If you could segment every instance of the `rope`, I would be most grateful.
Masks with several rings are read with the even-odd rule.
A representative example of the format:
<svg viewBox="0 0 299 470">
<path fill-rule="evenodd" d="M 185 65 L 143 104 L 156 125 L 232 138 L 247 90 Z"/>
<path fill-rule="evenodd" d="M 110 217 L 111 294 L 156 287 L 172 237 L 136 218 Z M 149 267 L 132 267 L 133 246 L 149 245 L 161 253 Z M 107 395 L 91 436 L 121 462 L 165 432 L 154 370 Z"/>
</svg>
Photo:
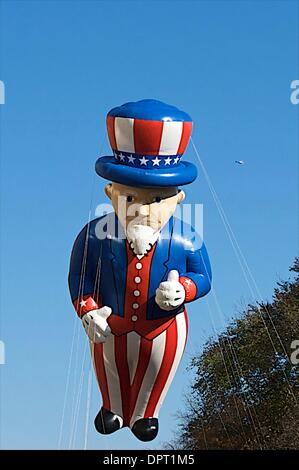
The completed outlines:
<svg viewBox="0 0 299 470">
<path fill-rule="evenodd" d="M 235 235 L 229 223 L 226 215 L 206 169 L 191 136 L 191 142 L 197 158 L 201 167 L 214 200 L 216 206 L 226 231 L 239 264 L 243 273 L 246 282 L 254 299 L 255 294 L 243 264 L 244 264 L 247 270 L 250 274 L 251 281 L 256 289 L 257 294 L 261 299 L 261 295 L 256 282 L 250 270 L 245 257 L 238 243 Z M 275 354 L 277 357 L 278 353 L 267 325 L 264 318 L 259 309 L 258 308 L 258 313 L 261 319 Z M 289 358 L 279 334 L 275 326 L 268 309 L 264 306 L 266 313 L 278 339 L 289 362 Z M 285 371 L 282 370 L 290 392 L 296 404 L 297 404 L 297 400 L 295 396 Z"/>
<path fill-rule="evenodd" d="M 64 396 L 63 407 L 62 416 L 60 426 L 59 438 L 58 445 L 58 449 L 61 449 L 62 442 L 63 436 L 63 431 L 65 416 L 67 401 L 67 399 L 69 391 L 70 378 L 71 372 L 71 368 L 73 356 L 75 339 L 76 332 L 78 328 L 78 321 L 76 317 L 74 319 L 73 337 L 72 338 L 69 360 L 66 383 Z"/>
<path fill-rule="evenodd" d="M 254 431 L 259 446 L 262 450 L 262 446 L 260 442 L 256 427 L 255 422 L 252 416 L 250 407 L 247 402 L 246 398 L 245 401 L 242 398 L 241 401 L 245 412 L 249 417 L 251 422 L 251 426 Z M 236 363 L 241 371 L 238 359 L 231 340 L 228 337 L 228 340 L 233 360 L 231 366 L 232 371 L 234 380 L 236 380 L 234 376 L 234 368 L 232 364 Z M 218 344 L 220 349 L 223 362 L 229 381 L 231 388 L 233 388 L 233 385 L 231 381 L 225 358 L 223 351 L 224 350 L 229 358 L 229 353 L 223 345 L 223 350 L 219 340 Z M 242 420 L 237 402 L 235 395 L 234 394 L 233 398 L 239 420 L 241 425 L 243 436 L 245 437 L 246 443 L 248 443 Z M 216 291 L 212 287 L 211 292 L 214 297 L 216 306 L 218 310 L 221 314 L 223 318 L 225 318 L 217 298 Z M 213 324 L 214 331 L 216 331 L 209 300 L 207 299 L 209 310 L 211 320 Z M 238 369 L 236 368 L 239 380 L 240 382 L 241 376 L 238 372 Z M 261 428 L 259 420 L 258 421 L 259 427 Z M 234 357 L 232 352 L 232 351 L 234 351 Z"/>
<path fill-rule="evenodd" d="M 87 347 L 88 341 L 85 341 L 82 364 L 81 369 L 79 385 L 79 389 L 77 395 L 77 400 L 75 408 L 71 430 L 69 445 L 69 449 L 75 448 L 76 434 L 77 433 L 78 419 L 80 411 L 80 407 L 83 387 L 84 382 L 85 368 L 86 357 Z"/>
<path fill-rule="evenodd" d="M 227 437 L 230 441 L 232 443 L 231 439 L 230 437 L 226 426 L 219 411 L 217 409 L 217 414 L 218 416 L 225 433 Z M 192 356 L 195 357 L 196 357 L 196 352 L 195 350 L 193 341 L 191 337 L 190 336 L 189 342 L 192 352 Z M 220 347 L 221 355 L 223 359 L 224 365 L 228 378 L 229 382 L 230 380 L 229 374 L 228 372 L 224 358 L 221 346 Z M 208 383 L 205 377 L 203 375 L 203 378 L 206 384 Z M 207 444 L 205 439 L 205 444 L 207 449 Z M 210 318 L 212 319 L 211 312 L 210 314 Z M 206 342 L 206 337 L 205 340 Z M 241 424 L 242 426 L 242 421 Z"/>
<path fill-rule="evenodd" d="M 246 401 L 241 400 L 245 413 L 245 414 L 249 415 L 251 423 L 251 427 L 254 431 L 257 441 L 261 450 L 262 448 L 256 428 L 254 420 L 251 414 L 250 408 Z M 219 349 L 221 357 L 225 370 L 229 383 L 230 387 L 233 388 L 233 384 L 232 384 L 224 352 L 229 356 L 224 345 L 222 346 L 220 341 L 218 341 Z M 244 439 L 248 443 L 241 416 L 237 401 L 235 396 L 233 396 L 234 405 L 236 409 L 237 414 L 241 427 Z M 216 307 L 221 316 L 225 325 L 225 317 L 219 303 L 215 290 L 212 285 L 211 291 L 211 292 L 215 301 Z M 218 336 L 215 323 L 210 304 L 208 297 L 207 302 L 208 306 L 209 314 L 212 325 L 213 330 L 216 337 Z M 232 444 L 232 441 L 227 430 L 221 416 L 217 409 L 217 413 L 224 428 L 227 436 Z M 201 255 L 201 259 L 208 277 L 211 285 L 211 279 L 208 273 L 208 270 L 204 259 Z M 230 349 L 234 349 L 231 341 L 229 337 Z M 235 353 L 237 363 L 239 362 Z M 259 420 L 258 419 L 259 427 L 261 428 Z M 239 380 L 242 378 L 239 374 Z M 232 369 L 234 373 L 234 369 L 232 368 Z M 208 382 L 204 379 L 206 383 Z"/>
<path fill-rule="evenodd" d="M 84 365 L 86 354 L 86 342 L 85 344 L 81 369 L 81 375 L 79 380 L 76 385 L 76 378 L 78 374 L 79 362 L 79 357 L 78 353 L 79 349 L 79 342 L 80 336 L 78 327 L 78 332 L 76 346 L 76 359 L 74 371 L 74 391 L 71 410 L 71 424 L 69 444 L 69 449 L 75 444 L 78 421 L 78 415 L 79 415 L 83 383 L 84 379 Z M 78 292 L 78 298 L 80 299 L 84 291 L 84 281 L 85 277 L 88 248 L 88 240 L 94 197 L 96 176 L 94 172 L 93 174 L 89 207 L 88 219 L 82 264 Z M 102 140 L 100 148 L 100 155 L 102 152 L 106 137 L 106 133 Z M 78 322 L 78 318 L 74 319 Z M 85 439 L 87 443 L 87 437 Z"/>
<path fill-rule="evenodd" d="M 77 408 L 78 406 L 78 398 L 76 401 L 76 398 L 82 389 L 83 383 L 81 383 L 81 377 L 77 379 L 79 367 L 79 355 L 80 333 L 78 318 L 75 317 L 74 322 L 74 328 L 69 359 L 63 405 L 62 415 L 60 425 L 58 448 L 60 449 L 62 444 L 64 428 L 65 426 L 65 418 L 71 379 L 71 372 L 73 372 L 74 392 L 70 411 L 71 417 L 71 425 L 69 445 L 70 447 L 74 443 L 77 426 L 78 412 Z M 86 265 L 88 245 L 88 238 L 91 219 L 94 196 L 95 182 L 96 175 L 94 173 L 92 178 L 91 191 L 89 206 L 88 219 L 85 242 L 78 290 L 78 299 L 81 297 L 84 291 L 84 281 L 86 270 Z M 101 143 L 100 152 L 101 154 L 106 138 L 106 134 Z M 72 369 L 74 354 L 75 354 L 74 368 Z M 85 353 L 86 351 L 86 344 L 85 346 Z M 83 362 L 82 367 L 85 366 Z"/>
<path fill-rule="evenodd" d="M 85 426 L 84 439 L 84 450 L 88 449 L 87 448 L 88 434 L 89 426 L 90 410 L 91 404 L 92 384 L 93 373 L 92 368 L 91 362 L 90 361 L 90 365 L 88 377 L 87 397 L 86 410 Z"/>
</svg>

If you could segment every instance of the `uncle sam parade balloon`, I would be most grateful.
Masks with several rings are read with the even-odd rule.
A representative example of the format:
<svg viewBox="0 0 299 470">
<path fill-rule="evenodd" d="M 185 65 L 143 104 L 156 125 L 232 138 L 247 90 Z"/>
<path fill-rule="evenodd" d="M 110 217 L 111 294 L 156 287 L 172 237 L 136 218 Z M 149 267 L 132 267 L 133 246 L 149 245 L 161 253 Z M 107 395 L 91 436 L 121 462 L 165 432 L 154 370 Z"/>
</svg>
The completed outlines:
<svg viewBox="0 0 299 470">
<path fill-rule="evenodd" d="M 90 342 L 93 364 L 102 397 L 102 406 L 95 420 L 95 427 L 100 434 L 110 434 L 127 426 L 140 441 L 151 441 L 157 436 L 159 411 L 179 365 L 186 343 L 188 327 L 186 305 L 207 294 L 211 287 L 211 271 L 208 255 L 204 244 L 191 226 L 173 215 L 177 206 L 184 200 L 185 194 L 180 187 L 194 181 L 197 175 L 197 167 L 182 158 L 192 132 L 192 121 L 189 115 L 175 107 L 156 100 L 144 100 L 128 103 L 112 109 L 107 116 L 107 131 L 114 156 L 103 156 L 96 161 L 96 173 L 109 181 L 104 191 L 111 201 L 114 211 L 88 223 L 79 234 L 74 244 L 71 257 L 69 276 L 69 285 L 72 301 Z"/>
</svg>

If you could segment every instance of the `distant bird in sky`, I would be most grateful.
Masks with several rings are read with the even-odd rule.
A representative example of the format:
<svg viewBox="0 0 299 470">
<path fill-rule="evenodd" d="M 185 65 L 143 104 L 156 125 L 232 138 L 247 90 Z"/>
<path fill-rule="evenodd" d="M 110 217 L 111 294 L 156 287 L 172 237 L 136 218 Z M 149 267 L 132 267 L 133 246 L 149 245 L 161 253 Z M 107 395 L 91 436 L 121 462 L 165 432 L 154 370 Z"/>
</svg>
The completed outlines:
<svg viewBox="0 0 299 470">
<path fill-rule="evenodd" d="M 235 160 L 235 163 L 241 165 L 245 164 L 246 163 L 242 160 Z"/>
</svg>

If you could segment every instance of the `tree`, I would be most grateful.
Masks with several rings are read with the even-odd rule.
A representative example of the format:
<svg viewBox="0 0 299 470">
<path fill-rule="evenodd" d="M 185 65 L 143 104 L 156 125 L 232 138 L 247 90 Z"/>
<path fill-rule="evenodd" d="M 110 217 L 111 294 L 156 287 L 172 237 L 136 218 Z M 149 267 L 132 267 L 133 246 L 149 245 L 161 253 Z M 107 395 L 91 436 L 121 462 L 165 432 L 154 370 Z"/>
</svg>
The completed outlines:
<svg viewBox="0 0 299 470">
<path fill-rule="evenodd" d="M 290 362 L 292 341 L 299 339 L 299 258 L 294 264 L 290 269 L 294 274 L 293 279 L 277 283 L 271 303 L 260 303 L 249 305 L 240 318 L 233 321 L 218 338 L 207 342 L 201 355 L 193 358 L 190 366 L 196 374 L 186 404 L 186 409 L 181 415 L 179 427 L 179 436 L 169 446 L 181 449 L 299 449 L 299 366 Z"/>
</svg>

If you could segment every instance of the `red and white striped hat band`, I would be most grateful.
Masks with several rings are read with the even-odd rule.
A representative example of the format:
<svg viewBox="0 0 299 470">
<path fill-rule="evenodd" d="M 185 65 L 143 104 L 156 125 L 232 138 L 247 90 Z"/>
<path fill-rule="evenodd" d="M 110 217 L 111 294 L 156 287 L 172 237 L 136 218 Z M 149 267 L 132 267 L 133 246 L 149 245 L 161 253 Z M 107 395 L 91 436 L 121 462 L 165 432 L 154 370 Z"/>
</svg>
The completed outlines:
<svg viewBox="0 0 299 470">
<path fill-rule="evenodd" d="M 115 158 L 121 163 L 126 165 L 150 169 L 160 167 L 177 165 L 187 146 L 192 130 L 192 122 L 184 121 L 160 121 L 108 116 L 107 117 L 107 128 L 110 144 L 114 153 Z"/>
</svg>

